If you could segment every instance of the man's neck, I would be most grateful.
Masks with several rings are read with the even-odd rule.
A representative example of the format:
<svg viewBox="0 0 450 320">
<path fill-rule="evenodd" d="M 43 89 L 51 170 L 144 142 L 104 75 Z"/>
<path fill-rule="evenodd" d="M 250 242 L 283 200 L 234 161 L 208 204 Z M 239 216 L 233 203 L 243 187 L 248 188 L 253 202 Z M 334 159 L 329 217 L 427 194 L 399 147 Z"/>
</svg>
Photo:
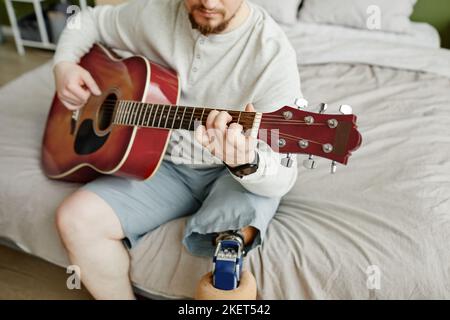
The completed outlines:
<svg viewBox="0 0 450 320">
<path fill-rule="evenodd" d="M 222 34 L 230 32 L 242 25 L 246 20 L 248 17 L 250 13 L 250 9 L 248 4 L 246 0 L 244 0 L 235 15 L 235 16 L 230 22 L 226 29 L 225 29 L 219 34 Z"/>
</svg>

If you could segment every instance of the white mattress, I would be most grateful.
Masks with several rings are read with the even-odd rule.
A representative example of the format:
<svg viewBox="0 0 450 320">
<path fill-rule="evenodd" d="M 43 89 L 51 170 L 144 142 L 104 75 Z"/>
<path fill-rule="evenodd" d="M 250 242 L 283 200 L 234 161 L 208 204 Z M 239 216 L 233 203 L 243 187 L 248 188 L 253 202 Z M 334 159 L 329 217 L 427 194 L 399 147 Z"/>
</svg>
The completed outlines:
<svg viewBox="0 0 450 320">
<path fill-rule="evenodd" d="M 450 164 L 450 78 L 413 66 L 408 70 L 372 63 L 332 61 L 316 64 L 311 57 L 306 57 L 311 64 L 300 66 L 303 92 L 313 106 L 325 101 L 330 104 L 329 113 L 336 112 L 339 104 L 350 104 L 357 115 L 364 144 L 351 158 L 347 167 L 339 166 L 336 175 L 329 175 L 329 162 L 319 158 L 319 169 L 308 171 L 300 166 L 298 182 L 282 201 L 277 214 L 271 223 L 263 246 L 249 253 L 244 266 L 253 272 L 257 280 L 259 299 L 389 299 L 450 298 Z M 62 199 L 76 189 L 79 185 L 47 180 L 40 168 L 40 144 L 46 118 L 54 88 L 50 66 L 45 65 L 0 89 L 0 236 L 12 240 L 24 250 L 62 266 L 69 263 L 54 228 L 54 211 Z M 168 223 L 148 234 L 132 252 L 132 278 L 137 289 L 153 296 L 173 298 L 192 298 L 199 278 L 211 268 L 211 260 L 192 256 L 180 245 L 185 219 L 179 219 Z M 369 266 L 376 266 L 380 272 L 380 289 L 369 289 L 367 283 Z"/>
</svg>

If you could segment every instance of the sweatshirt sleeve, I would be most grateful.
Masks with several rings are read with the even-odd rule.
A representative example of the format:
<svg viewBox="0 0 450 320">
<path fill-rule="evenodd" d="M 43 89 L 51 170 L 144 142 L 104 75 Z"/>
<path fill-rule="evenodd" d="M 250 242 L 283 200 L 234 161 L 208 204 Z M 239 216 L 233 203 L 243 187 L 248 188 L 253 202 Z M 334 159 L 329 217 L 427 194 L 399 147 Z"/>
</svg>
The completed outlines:
<svg viewBox="0 0 450 320">
<path fill-rule="evenodd" d="M 291 159 L 293 160 L 292 166 L 289 168 L 282 165 L 281 160 L 287 155 L 283 154 L 277 153 L 271 149 L 269 145 L 262 141 L 259 141 L 258 146 L 259 165 L 257 171 L 241 178 L 230 172 L 234 179 L 240 182 L 243 187 L 254 194 L 267 197 L 282 197 L 292 188 L 296 181 L 297 177 L 297 164 L 296 155 L 291 155 Z"/>
<path fill-rule="evenodd" d="M 264 42 L 264 51 L 265 58 L 263 71 L 258 78 L 257 85 L 257 96 L 254 97 L 253 103 L 257 112 L 271 112 L 286 106 L 291 106 L 295 104 L 295 99 L 303 97 L 301 90 L 300 80 L 300 76 L 298 71 L 296 53 L 285 36 L 276 37 L 272 37 Z M 297 162 L 296 155 L 290 155 L 293 162 L 292 166 L 288 168 L 281 164 L 281 160 L 286 157 L 281 147 L 276 153 L 267 143 L 259 140 L 257 152 L 259 156 L 260 162 L 257 171 L 247 176 L 240 178 L 232 174 L 234 178 L 240 182 L 244 188 L 251 192 L 262 196 L 271 197 L 282 197 L 292 188 L 297 178 Z M 274 129 L 280 129 L 275 126 Z"/>
<path fill-rule="evenodd" d="M 70 18 L 65 28 L 60 37 L 53 61 L 53 66 L 62 61 L 68 61 L 78 63 L 81 57 L 89 51 L 95 42 L 100 42 L 112 48 L 134 52 L 136 51 L 135 42 L 131 41 L 134 37 L 136 29 L 136 17 L 139 16 L 148 4 L 149 0 L 135 0 L 116 6 L 107 5 L 97 6 L 94 8 L 89 7 L 85 10 L 81 11 Z"/>
</svg>

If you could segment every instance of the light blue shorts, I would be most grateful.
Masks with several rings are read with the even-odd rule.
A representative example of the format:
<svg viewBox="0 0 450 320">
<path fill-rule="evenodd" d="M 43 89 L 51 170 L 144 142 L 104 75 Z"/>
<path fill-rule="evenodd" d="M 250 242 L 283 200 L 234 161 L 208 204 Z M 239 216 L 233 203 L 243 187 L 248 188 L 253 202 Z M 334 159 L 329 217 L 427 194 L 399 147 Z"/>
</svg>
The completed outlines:
<svg viewBox="0 0 450 320">
<path fill-rule="evenodd" d="M 103 176 L 81 187 L 99 195 L 110 205 L 120 220 L 125 236 L 124 242 L 129 248 L 133 247 L 142 236 L 168 221 L 189 215 L 184 232 L 183 243 L 192 254 L 212 257 L 215 249 L 213 241 L 218 232 L 240 229 L 246 226 L 253 226 L 259 231 L 254 241 L 245 248 L 247 252 L 262 243 L 265 232 L 278 207 L 280 199 L 260 196 L 249 192 L 238 182 L 231 175 L 225 167 L 195 169 L 185 165 L 176 165 L 171 162 L 163 160 L 158 170 L 151 179 L 139 181 L 112 176 Z"/>
</svg>

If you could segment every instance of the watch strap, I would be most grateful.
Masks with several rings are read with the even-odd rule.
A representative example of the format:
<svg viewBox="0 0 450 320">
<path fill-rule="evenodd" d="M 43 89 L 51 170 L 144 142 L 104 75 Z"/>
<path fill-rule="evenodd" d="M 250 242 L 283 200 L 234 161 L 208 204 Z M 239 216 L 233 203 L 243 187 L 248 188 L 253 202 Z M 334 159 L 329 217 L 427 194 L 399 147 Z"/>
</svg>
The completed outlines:
<svg viewBox="0 0 450 320">
<path fill-rule="evenodd" d="M 234 167 L 231 167 L 226 164 L 225 164 L 231 172 L 235 175 L 240 178 L 242 178 L 255 172 L 256 172 L 259 166 L 259 155 L 257 151 L 255 151 L 255 157 L 253 162 Z"/>
</svg>

